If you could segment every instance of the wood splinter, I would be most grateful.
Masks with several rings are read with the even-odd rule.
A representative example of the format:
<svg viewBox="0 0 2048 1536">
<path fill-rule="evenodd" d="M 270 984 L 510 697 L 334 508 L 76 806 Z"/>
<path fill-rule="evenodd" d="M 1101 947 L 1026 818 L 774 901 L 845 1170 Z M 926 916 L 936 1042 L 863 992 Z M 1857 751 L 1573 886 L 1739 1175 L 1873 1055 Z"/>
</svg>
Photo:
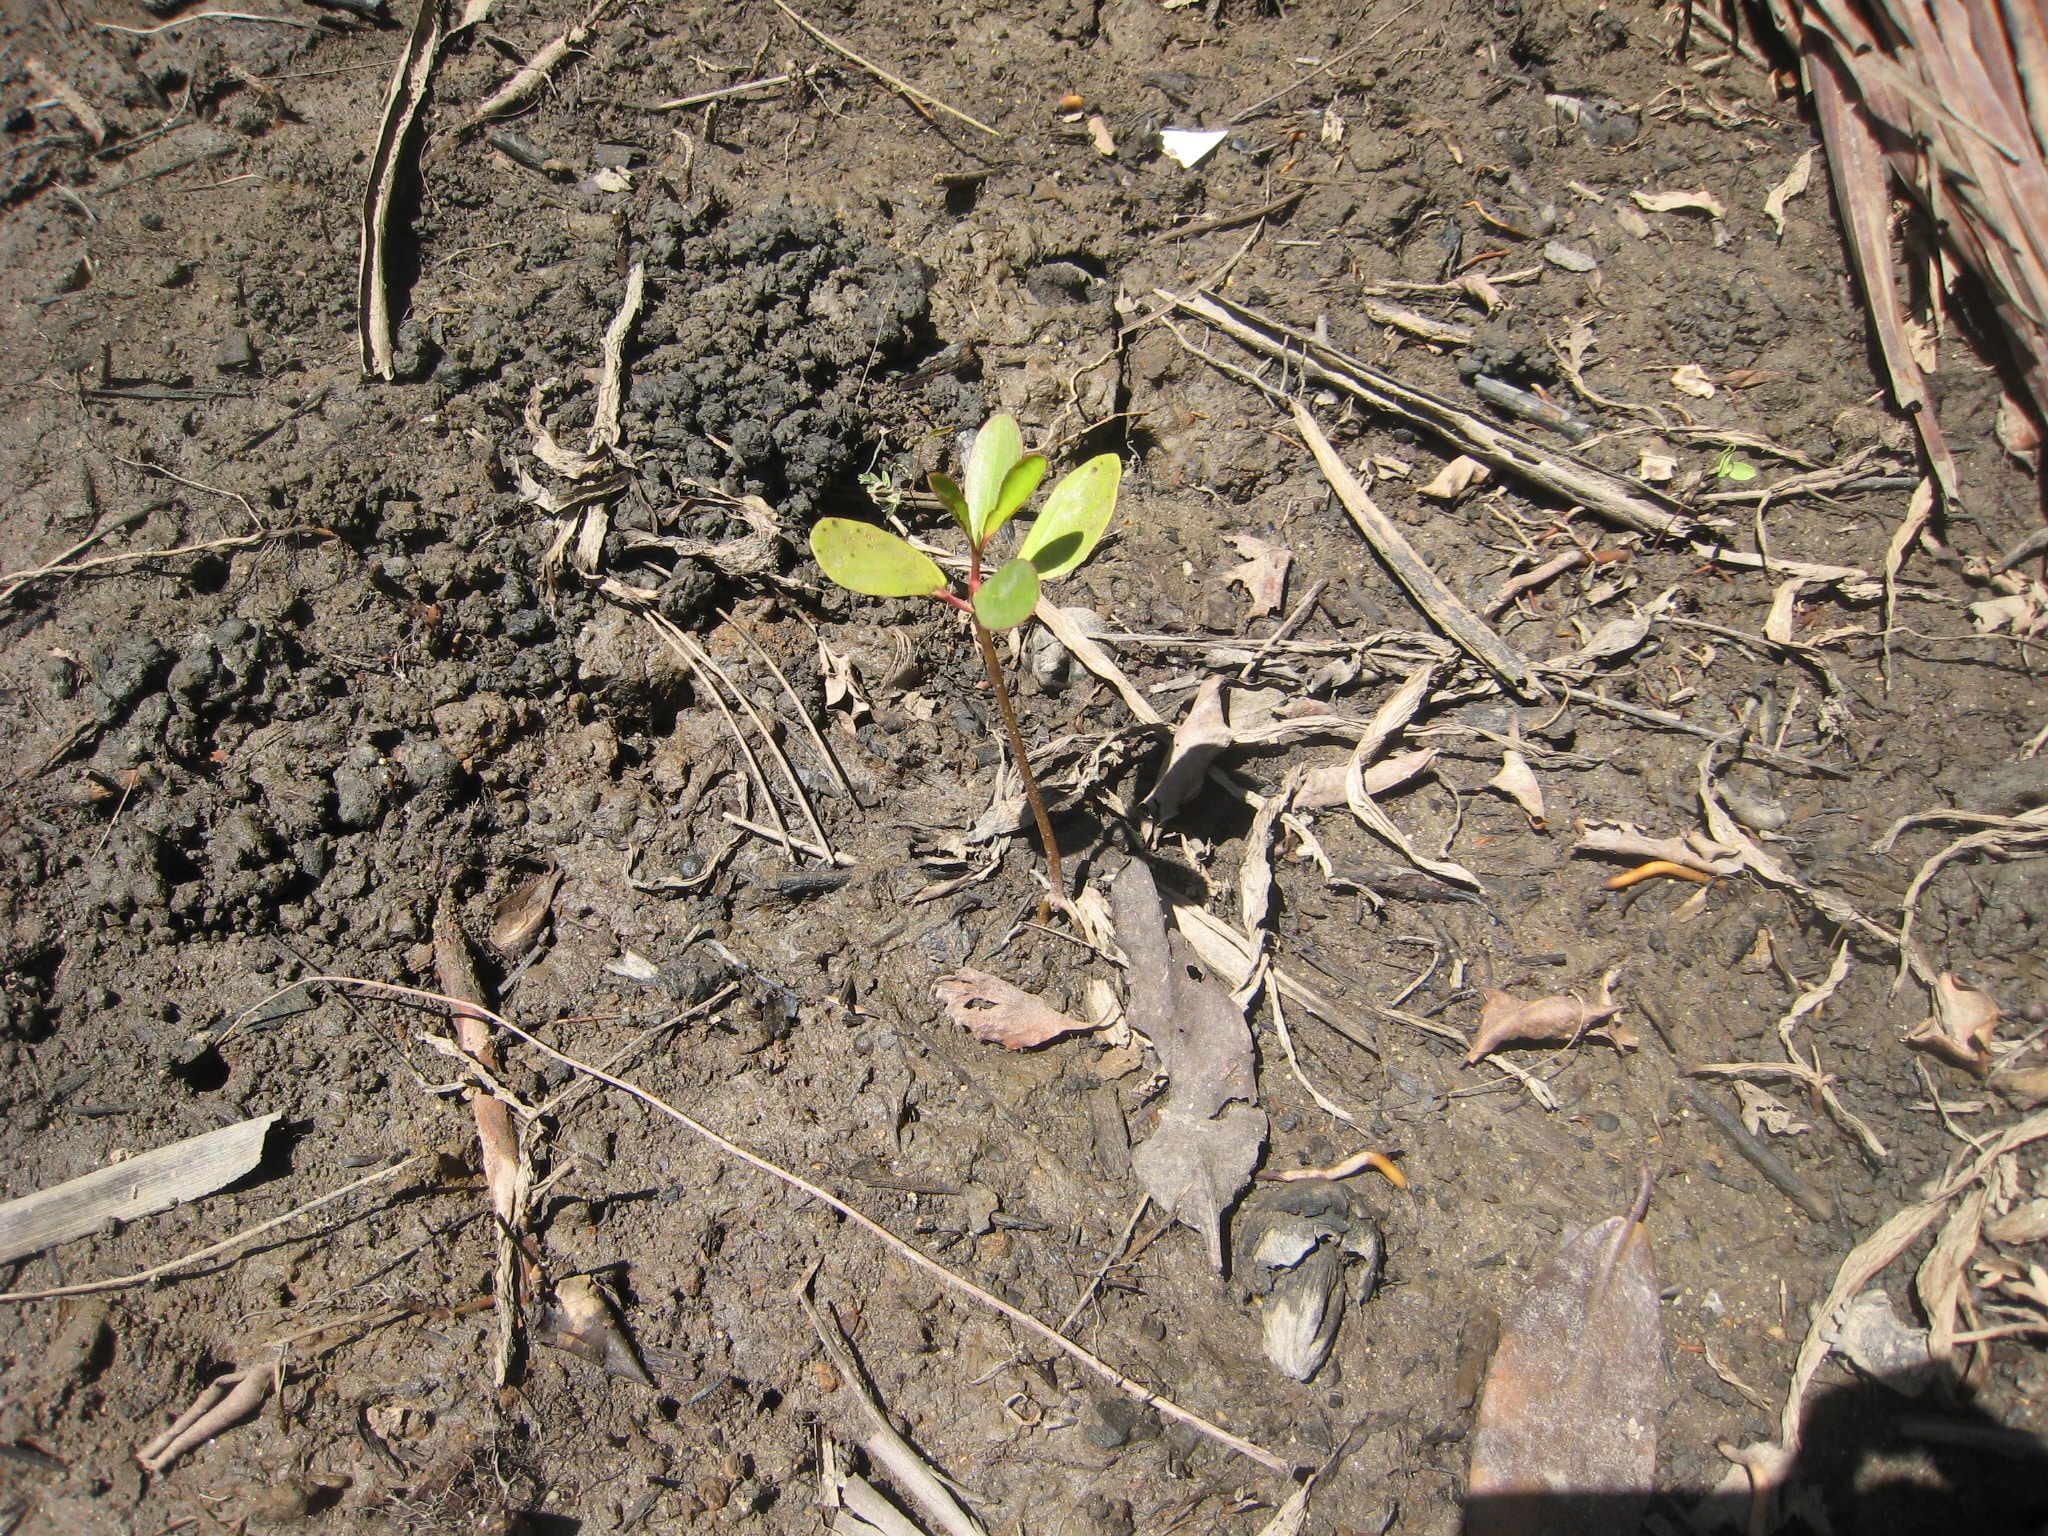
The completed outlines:
<svg viewBox="0 0 2048 1536">
<path fill-rule="evenodd" d="M 134 1459 L 147 1471 L 160 1474 L 188 1452 L 260 1411 L 276 1383 L 279 1362 L 275 1359 L 263 1366 L 240 1369 L 214 1380 L 170 1427 L 138 1450 Z"/>
</svg>

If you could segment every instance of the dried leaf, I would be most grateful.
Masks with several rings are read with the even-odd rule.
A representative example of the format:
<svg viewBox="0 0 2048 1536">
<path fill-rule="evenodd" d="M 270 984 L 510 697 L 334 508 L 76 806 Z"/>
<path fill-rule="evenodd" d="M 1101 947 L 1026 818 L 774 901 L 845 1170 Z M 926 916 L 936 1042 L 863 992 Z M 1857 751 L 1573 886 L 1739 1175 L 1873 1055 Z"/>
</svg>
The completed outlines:
<svg viewBox="0 0 2048 1536">
<path fill-rule="evenodd" d="M 1792 1109 L 1767 1091 L 1751 1083 L 1737 1080 L 1733 1085 L 1741 1106 L 1740 1114 L 1743 1125 L 1752 1134 L 1793 1135 L 1813 1130 L 1811 1125 L 1797 1119 Z"/>
<path fill-rule="evenodd" d="M 1634 238 L 1640 240 L 1647 240 L 1652 232 L 1651 227 L 1639 211 L 1625 204 L 1618 204 L 1613 211 L 1613 218 L 1618 227 Z"/>
<path fill-rule="evenodd" d="M 1612 1025 L 1602 1028 L 1590 1028 L 1620 1013 L 1621 1004 L 1590 1005 L 1570 996 L 1552 996 L 1528 1001 L 1501 991 L 1487 988 L 1478 1029 L 1465 1061 L 1470 1066 L 1506 1044 L 1571 1042 L 1589 1036 L 1608 1040 L 1621 1049 L 1634 1049 L 1640 1041 L 1626 1026 Z"/>
<path fill-rule="evenodd" d="M 1086 126 L 1092 145 L 1101 156 L 1114 157 L 1117 153 L 1117 145 L 1104 117 L 1097 113 L 1087 119 Z"/>
<path fill-rule="evenodd" d="M 1935 332 L 1931 327 L 1909 317 L 1904 321 L 1903 328 L 1909 351 L 1915 362 L 1924 373 L 1932 374 L 1938 371 L 1938 352 Z"/>
<path fill-rule="evenodd" d="M 1062 1014 L 1037 997 L 990 973 L 964 968 L 937 980 L 935 992 L 955 1024 L 970 1031 L 976 1038 L 1014 1051 L 1032 1048 L 1072 1033 L 1097 1027 Z"/>
<path fill-rule="evenodd" d="M 1774 590 L 1772 605 L 1763 627 L 1764 636 L 1779 644 L 1790 644 L 1795 632 L 1795 606 L 1799 595 L 1806 583 L 1803 578 L 1796 577 L 1782 583 Z"/>
<path fill-rule="evenodd" d="M 1717 393 L 1717 387 L 1697 363 L 1688 363 L 1675 370 L 1669 381 L 1673 388 L 1689 396 L 1702 399 L 1712 398 Z"/>
<path fill-rule="evenodd" d="M 2015 1246 L 2038 1242 L 2048 1237 L 2048 1199 L 2037 1199 L 1985 1224 L 1984 1235 L 1993 1242 Z"/>
<path fill-rule="evenodd" d="M 489 938 L 492 947 L 506 962 L 518 962 L 533 946 L 548 924 L 552 901 L 563 877 L 560 869 L 550 869 L 528 879 L 503 898 L 494 909 Z"/>
<path fill-rule="evenodd" d="M 2026 412 L 2010 395 L 2002 395 L 1994 422 L 1994 433 L 2003 448 L 2030 471 L 2038 471 L 2041 440 L 2040 432 Z"/>
<path fill-rule="evenodd" d="M 1933 1015 L 1908 1032 L 1906 1042 L 1980 1077 L 1987 1074 L 1992 1063 L 1990 1043 L 2002 1011 L 1993 997 L 1945 972 L 1936 979 Z"/>
<path fill-rule="evenodd" d="M 1564 270 L 1581 273 L 1595 271 L 1598 266 L 1597 258 L 1555 239 L 1545 245 L 1542 252 L 1544 259 Z"/>
<path fill-rule="evenodd" d="M 1635 191 L 1630 194 L 1637 206 L 1648 212 L 1701 211 L 1716 219 L 1725 218 L 1726 207 L 1709 192 L 1702 190 L 1673 190 L 1654 193 Z"/>
<path fill-rule="evenodd" d="M 608 1295 L 590 1275 L 571 1275 L 556 1284 L 553 1303 L 543 1309 L 534 1326 L 534 1336 L 540 1343 L 575 1354 L 609 1374 L 631 1380 L 653 1389 L 656 1385 Z"/>
<path fill-rule="evenodd" d="M 1152 807 L 1159 822 L 1171 819 L 1201 786 L 1215 757 L 1234 742 L 1223 703 L 1224 678 L 1213 676 L 1204 681 L 1184 720 L 1175 730 L 1168 761 L 1144 803 Z"/>
<path fill-rule="evenodd" d="M 1429 768 L 1438 755 L 1435 748 L 1420 748 L 1384 759 L 1363 770 L 1363 786 L 1368 796 L 1375 797 L 1388 793 L 1415 778 Z M 1329 809 L 1347 806 L 1346 781 L 1349 765 L 1345 762 L 1311 770 L 1304 778 L 1293 802 L 1295 809 Z"/>
<path fill-rule="evenodd" d="M 1780 236 L 1784 234 L 1785 224 L 1784 210 L 1788 202 L 1805 191 L 1809 185 L 1815 154 L 1815 150 L 1809 149 L 1796 159 L 1782 180 L 1770 190 L 1764 204 L 1764 211 L 1773 222 Z"/>
<path fill-rule="evenodd" d="M 1929 1321 L 1928 1353 L 1938 1368 L 1954 1369 L 1957 1314 L 1968 1294 L 1967 1265 L 1979 1242 L 1988 1192 L 1981 1184 L 1971 1189 L 1962 1199 L 1916 1273 L 1915 1286 Z"/>
<path fill-rule="evenodd" d="M 1654 1482 L 1664 1369 L 1657 1283 L 1648 1235 L 1636 1216 L 1614 1217 L 1572 1237 L 1532 1280 L 1530 1291 L 1504 1328 L 1478 1409 L 1464 1529 L 1468 1536 L 1496 1536 L 1539 1529 L 1583 1536 L 1628 1536 L 1636 1530 Z"/>
<path fill-rule="evenodd" d="M 1167 931 L 1156 885 L 1143 859 L 1133 859 L 1117 876 L 1110 892 L 1118 940 L 1130 960 L 1128 1018 L 1132 1028 L 1152 1039 L 1170 1083 L 1154 1134 L 1131 1154 L 1132 1165 L 1154 1201 L 1203 1236 L 1215 1272 L 1224 1271 L 1222 1215 L 1250 1181 L 1266 1134 L 1267 1116 L 1258 1106 L 1255 1059 L 1250 1030 L 1222 980 L 1202 963 L 1183 934 Z"/>
<path fill-rule="evenodd" d="M 2007 1098 L 2022 1108 L 2033 1108 L 2048 1102 L 2048 1067 L 2039 1067 L 2001 1075 L 1993 1079 L 1991 1085 Z"/>
<path fill-rule="evenodd" d="M 1740 850 L 1715 843 L 1696 833 L 1689 838 L 1657 838 L 1641 832 L 1630 823 L 1619 823 L 1612 827 L 1597 827 L 1581 822 L 1581 839 L 1575 851 L 1610 854 L 1641 860 L 1664 860 L 1711 875 L 1731 875 L 1741 870 Z"/>
<path fill-rule="evenodd" d="M 1674 456 L 1646 449 L 1641 452 L 1637 477 L 1649 483 L 1667 483 L 1675 477 L 1678 461 Z"/>
<path fill-rule="evenodd" d="M 1968 609 L 1979 631 L 1986 634 L 2006 628 L 2019 635 L 2030 635 L 2048 626 L 2048 588 L 2037 581 L 2025 592 L 1969 604 Z"/>
<path fill-rule="evenodd" d="M 1311 1379 L 1329 1355 L 1346 1305 L 1345 1256 L 1361 1258 L 1367 1267 L 1359 1286 L 1361 1301 L 1369 1299 L 1377 1282 L 1382 1256 L 1381 1234 L 1367 1211 L 1342 1183 L 1311 1178 L 1269 1187 L 1251 1200 L 1234 1222 L 1234 1275 L 1260 1302 L 1261 1323 L 1267 1357 L 1288 1377 L 1299 1382 Z"/>
<path fill-rule="evenodd" d="M 1225 580 L 1244 587 L 1251 599 L 1250 617 L 1255 618 L 1271 615 L 1283 604 L 1288 571 L 1293 560 L 1292 552 L 1284 547 L 1247 535 L 1233 536 L 1231 542 L 1246 562 L 1232 570 Z"/>
<path fill-rule="evenodd" d="M 818 641 L 818 663 L 822 681 L 825 707 L 829 710 L 843 707 L 849 718 L 856 722 L 872 714 L 872 706 L 863 691 L 850 655 L 833 651 L 820 637 Z"/>
<path fill-rule="evenodd" d="M 1529 817 L 1533 829 L 1541 830 L 1546 824 L 1546 814 L 1541 787 L 1523 754 L 1510 747 L 1503 754 L 1501 769 L 1485 787 L 1501 792 L 1515 801 Z"/>
<path fill-rule="evenodd" d="M 1435 477 L 1418 491 L 1420 495 L 1454 503 L 1472 489 L 1484 483 L 1491 473 L 1487 466 L 1467 456 L 1461 455 L 1445 464 Z"/>
</svg>

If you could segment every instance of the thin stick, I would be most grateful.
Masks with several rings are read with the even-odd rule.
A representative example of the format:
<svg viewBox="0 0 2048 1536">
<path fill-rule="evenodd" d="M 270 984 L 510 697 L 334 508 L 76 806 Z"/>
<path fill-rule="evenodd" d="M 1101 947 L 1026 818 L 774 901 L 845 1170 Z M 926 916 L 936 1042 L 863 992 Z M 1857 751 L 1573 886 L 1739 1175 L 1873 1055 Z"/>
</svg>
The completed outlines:
<svg viewBox="0 0 2048 1536">
<path fill-rule="evenodd" d="M 773 757 L 812 830 L 817 843 L 825 850 L 824 857 L 830 862 L 837 863 L 837 856 L 802 784 L 776 738 L 752 702 L 701 644 L 665 619 L 660 619 L 664 632 L 673 631 L 690 654 L 730 689 L 742 709 L 758 730 L 769 753 Z"/>
<path fill-rule="evenodd" d="M 93 30 L 142 37 L 155 35 L 198 22 L 211 19 L 280 25 L 303 30 L 318 30 L 317 24 L 279 16 L 244 13 L 208 11 L 185 16 L 154 27 L 138 28 L 109 23 L 97 22 L 92 24 Z"/>
<path fill-rule="evenodd" d="M 827 1356 L 866 1413 L 871 1428 L 861 1441 L 873 1458 L 891 1473 L 898 1484 L 948 1536 L 987 1536 L 984 1526 L 962 1507 L 922 1455 L 898 1433 L 885 1414 L 834 1317 L 819 1307 L 811 1291 L 819 1264 L 814 1261 L 793 1293 L 812 1323 Z"/>
<path fill-rule="evenodd" d="M 1326 1112 L 1350 1125 L 1357 1126 L 1357 1117 L 1328 1098 L 1308 1080 L 1299 1062 L 1292 1036 L 1286 1023 L 1280 999 L 1281 988 L 1276 982 L 1266 988 L 1274 1026 L 1281 1043 L 1291 1074 L 1316 1104 Z"/>
<path fill-rule="evenodd" d="M 1668 730 L 1689 734 L 1708 741 L 1722 741 L 1726 734 L 1689 721 L 1674 713 L 1652 710 L 1618 701 L 1587 690 L 1566 686 L 1561 690 L 1567 698 L 1604 711 Z M 1794 754 L 1775 750 L 1754 742 L 1744 742 L 1743 755 L 1760 763 L 1793 772 L 1842 779 L 1850 777 L 1845 770 Z"/>
<path fill-rule="evenodd" d="M 779 0 L 775 0 L 776 7 L 819 42 L 877 77 L 912 101 L 943 112 L 993 137 L 1003 138 L 1002 132 L 933 96 L 890 72 L 833 38 Z"/>
<path fill-rule="evenodd" d="M 1136 1228 L 1150 1204 L 1150 1194 L 1142 1194 L 1127 1223 L 1116 1246 L 1108 1255 L 1080 1297 L 1060 1324 L 1057 1331 L 1064 1335 L 1094 1299 L 1109 1272 L 1125 1256 Z"/>
<path fill-rule="evenodd" d="M 728 811 L 722 813 L 722 818 L 729 824 L 773 842 L 779 842 L 798 851 L 840 867 L 851 867 L 855 861 L 844 852 L 831 852 L 794 834 L 761 824 Z"/>
<path fill-rule="evenodd" d="M 665 112 L 689 109 L 757 90 L 784 84 L 796 78 L 794 74 L 781 74 L 645 106 L 642 110 L 653 112 Z"/>
<path fill-rule="evenodd" d="M 775 824 L 773 836 L 780 844 L 790 863 L 794 865 L 797 861 L 783 813 L 769 790 L 759 760 L 726 703 L 722 693 L 685 644 L 686 637 L 672 624 L 658 615 L 650 613 L 644 616 L 652 627 L 690 667 L 704 689 L 716 703 L 740 749 L 754 783 L 766 805 Z"/>
<path fill-rule="evenodd" d="M 1525 699 L 1545 696 L 1527 661 L 1454 594 L 1371 499 L 1325 436 L 1311 413 L 1297 401 L 1293 407 L 1294 421 L 1331 486 L 1364 537 L 1431 621 L 1443 632 Z"/>
<path fill-rule="evenodd" d="M 723 1137 L 679 1109 L 637 1085 L 593 1067 L 554 1048 L 490 1009 L 481 1009 L 491 1022 L 558 1062 L 622 1092 L 680 1124 L 720 1152 L 771 1177 L 841 1215 L 908 1262 L 946 1286 L 995 1311 L 1089 1369 L 1135 1401 L 1280 1475 L 1290 1475 L 1294 1468 L 1285 1458 L 1226 1430 L 1133 1380 L 1035 1317 L 960 1276 L 827 1190 Z M 321 975 L 296 981 L 293 985 L 323 984 L 352 987 L 447 1007 L 457 1006 L 454 1000 L 432 991 L 358 977 Z M 245 1015 L 272 1002 L 267 997 Z"/>
<path fill-rule="evenodd" d="M 38 1290 L 0 1293 L 0 1303 L 31 1302 L 133 1288 L 207 1260 L 287 1224 L 353 1192 L 391 1178 L 422 1161 L 425 1155 L 416 1155 L 319 1196 L 287 1212 L 196 1251 L 129 1275 Z"/>
<path fill-rule="evenodd" d="M 1334 69 L 1351 58 L 1385 33 L 1398 21 L 1412 13 L 1418 6 L 1411 4 L 1395 14 L 1361 41 L 1270 95 L 1237 112 L 1227 120 L 1229 125 L 1237 125 L 1287 96 L 1297 89 Z"/>
<path fill-rule="evenodd" d="M 1299 602 L 1294 610 L 1264 642 L 1239 672 L 1237 680 L 1239 684 L 1248 684 L 1264 661 L 1274 648 L 1294 633 L 1306 620 L 1330 585 L 1328 579 L 1319 579 Z"/>
<path fill-rule="evenodd" d="M 787 677 L 771 655 L 760 645 L 750 629 L 724 609 L 718 609 L 720 616 L 738 632 L 757 656 L 773 674 L 796 710 L 797 716 L 827 769 L 849 799 L 853 798 L 852 787 Z"/>
<path fill-rule="evenodd" d="M 1065 890 L 1062 866 L 1056 838 L 1031 768 L 990 633 L 977 617 L 972 617 L 974 631 L 1007 734 L 1017 768 L 1041 835 L 1054 899 L 1065 899 Z"/>
<path fill-rule="evenodd" d="M 278 530 L 268 530 L 171 548 L 130 551 L 77 562 L 59 562 L 32 569 L 0 575 L 0 582 L 8 583 L 0 592 L 1 602 L 26 585 L 50 577 L 81 574 L 147 560 L 250 547 L 275 539 L 305 535 L 335 536 L 331 530 L 313 525 L 302 525 Z"/>
</svg>

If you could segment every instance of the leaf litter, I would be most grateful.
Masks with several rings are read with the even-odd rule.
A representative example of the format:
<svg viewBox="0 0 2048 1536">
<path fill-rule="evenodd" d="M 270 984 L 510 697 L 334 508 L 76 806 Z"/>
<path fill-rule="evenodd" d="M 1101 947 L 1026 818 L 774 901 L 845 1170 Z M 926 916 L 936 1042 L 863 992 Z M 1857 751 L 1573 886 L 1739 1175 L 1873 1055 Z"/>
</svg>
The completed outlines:
<svg viewBox="0 0 2048 1536">
<path fill-rule="evenodd" d="M 1223 1215 L 1250 1182 L 1267 1133 L 1267 1117 L 1259 1102 L 1252 1038 L 1238 1003 L 1178 931 L 1168 933 L 1154 877 L 1143 859 L 1132 859 L 1111 883 L 1111 906 L 1119 943 L 1129 959 L 1127 1015 L 1132 1028 L 1152 1040 L 1170 1084 L 1152 1136 L 1131 1151 L 1131 1163 L 1155 1203 L 1201 1235 L 1216 1274 L 1224 1271 Z"/>
<path fill-rule="evenodd" d="M 1636 1209 L 1572 1235 L 1533 1278 L 1523 1299 L 1504 1324 L 1479 1405 L 1468 1482 L 1465 1531 L 1477 1536 L 1537 1529 L 1623 1536 L 1636 1530 L 1654 1484 L 1664 1369 L 1660 1304 L 1651 1247 L 1643 1221 L 1650 1192 L 1647 1172 Z"/>
</svg>

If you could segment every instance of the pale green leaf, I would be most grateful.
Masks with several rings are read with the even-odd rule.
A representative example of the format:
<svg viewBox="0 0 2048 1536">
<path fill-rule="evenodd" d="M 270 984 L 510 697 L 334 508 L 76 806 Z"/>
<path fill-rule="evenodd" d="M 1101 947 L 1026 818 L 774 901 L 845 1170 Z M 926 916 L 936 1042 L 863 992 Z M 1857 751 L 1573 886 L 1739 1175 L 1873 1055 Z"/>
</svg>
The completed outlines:
<svg viewBox="0 0 2048 1536">
<path fill-rule="evenodd" d="M 1021 556 L 1033 563 L 1042 581 L 1063 577 L 1088 558 L 1104 532 L 1114 511 L 1122 472 L 1122 461 L 1116 454 L 1104 454 L 1088 460 L 1061 480 L 1052 492 L 1022 546 Z"/>
<path fill-rule="evenodd" d="M 972 527 L 966 501 L 959 486 L 952 478 L 941 473 L 934 472 L 929 477 L 930 489 L 963 530 L 972 536 Z"/>
<path fill-rule="evenodd" d="M 1004 412 L 990 418 L 978 432 L 969 453 L 961 483 L 969 513 L 968 533 L 978 546 L 986 541 L 989 522 L 1000 502 L 1005 477 L 1024 455 L 1020 429 L 1014 417 Z"/>
<path fill-rule="evenodd" d="M 984 544 L 1028 501 L 1041 482 L 1046 471 L 1047 461 L 1042 454 L 1028 454 L 1016 463 L 1005 477 L 997 504 L 982 531 L 982 540 Z"/>
<path fill-rule="evenodd" d="M 892 532 L 870 524 L 837 518 L 824 518 L 811 531 L 811 549 L 824 573 L 835 583 L 854 592 L 881 597 L 903 597 L 929 595 L 943 591 L 947 584 L 944 574 L 933 561 Z"/>
<path fill-rule="evenodd" d="M 977 618 L 990 630 L 1003 630 L 1017 627 L 1030 617 L 1037 603 L 1039 587 L 1039 574 L 1029 560 L 1019 557 L 1007 562 L 985 581 L 974 594 L 973 604 Z"/>
</svg>

